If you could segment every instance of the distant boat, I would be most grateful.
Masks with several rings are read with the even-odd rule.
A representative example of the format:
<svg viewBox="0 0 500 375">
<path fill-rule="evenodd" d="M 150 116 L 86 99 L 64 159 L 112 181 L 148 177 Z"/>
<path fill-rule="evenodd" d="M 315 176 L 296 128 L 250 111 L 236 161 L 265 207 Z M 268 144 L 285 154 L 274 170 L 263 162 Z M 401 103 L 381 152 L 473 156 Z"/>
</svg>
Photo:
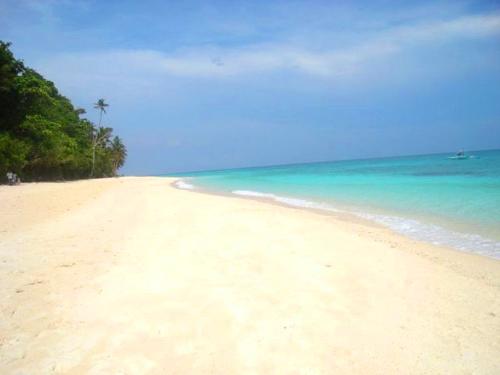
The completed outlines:
<svg viewBox="0 0 500 375">
<path fill-rule="evenodd" d="M 464 160 L 474 158 L 476 157 L 473 155 L 466 155 L 463 150 L 461 150 L 458 152 L 453 156 L 448 157 L 448 159 L 457 160 Z"/>
</svg>

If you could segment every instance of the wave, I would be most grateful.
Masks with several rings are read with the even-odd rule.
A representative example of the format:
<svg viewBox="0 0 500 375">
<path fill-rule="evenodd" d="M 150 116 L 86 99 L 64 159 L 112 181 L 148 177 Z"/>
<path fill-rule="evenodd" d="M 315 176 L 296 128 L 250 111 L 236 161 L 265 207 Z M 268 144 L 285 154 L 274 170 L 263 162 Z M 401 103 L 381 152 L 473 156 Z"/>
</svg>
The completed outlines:
<svg viewBox="0 0 500 375">
<path fill-rule="evenodd" d="M 195 188 L 194 185 L 188 183 L 183 180 L 177 180 L 176 182 L 175 180 L 174 186 L 180 189 L 191 190 L 192 190 Z"/>
<path fill-rule="evenodd" d="M 232 194 L 250 197 L 263 198 L 271 199 L 277 202 L 286 204 L 292 206 L 306 208 L 320 209 L 332 212 L 341 212 L 331 205 L 324 203 L 306 200 L 297 198 L 280 196 L 268 193 L 264 193 L 252 191 L 242 190 L 236 190 L 231 192 L 234 193 Z"/>
<path fill-rule="evenodd" d="M 413 219 L 385 215 L 364 213 L 357 212 L 356 215 L 365 219 L 371 220 L 381 224 L 395 231 L 413 239 L 428 242 L 437 245 L 447 246 L 458 250 L 465 251 L 500 259 L 500 242 L 475 234 L 456 232 L 437 225 L 424 223 Z"/>
<path fill-rule="evenodd" d="M 461 251 L 465 251 L 500 259 L 500 242 L 474 234 L 463 233 L 452 231 L 436 225 L 424 223 L 417 220 L 395 216 L 368 213 L 359 211 L 348 211 L 339 209 L 327 203 L 277 195 L 269 193 L 245 190 L 235 190 L 231 192 L 236 195 L 250 197 L 268 199 L 291 206 L 303 208 L 312 208 L 330 212 L 345 213 L 353 214 L 361 218 L 375 222 L 389 228 L 394 231 L 416 240 L 432 243 L 432 244 L 450 247 Z"/>
</svg>

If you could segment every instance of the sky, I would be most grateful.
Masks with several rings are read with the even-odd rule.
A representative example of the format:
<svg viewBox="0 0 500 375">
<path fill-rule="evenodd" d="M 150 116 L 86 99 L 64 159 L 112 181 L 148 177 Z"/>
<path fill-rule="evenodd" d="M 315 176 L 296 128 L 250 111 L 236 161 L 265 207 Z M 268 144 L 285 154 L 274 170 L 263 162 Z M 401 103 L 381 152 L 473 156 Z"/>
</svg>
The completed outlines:
<svg viewBox="0 0 500 375">
<path fill-rule="evenodd" d="M 182 1 L 0 0 L 0 40 L 11 41 L 14 54 L 50 80 L 78 107 L 85 108 L 89 119 L 97 122 L 98 114 L 91 104 L 103 97 L 110 105 L 103 124 L 112 127 L 125 141 L 129 157 L 121 173 L 133 175 L 159 174 L 173 172 L 455 151 L 500 148 L 500 1 L 258 1 Z"/>
</svg>

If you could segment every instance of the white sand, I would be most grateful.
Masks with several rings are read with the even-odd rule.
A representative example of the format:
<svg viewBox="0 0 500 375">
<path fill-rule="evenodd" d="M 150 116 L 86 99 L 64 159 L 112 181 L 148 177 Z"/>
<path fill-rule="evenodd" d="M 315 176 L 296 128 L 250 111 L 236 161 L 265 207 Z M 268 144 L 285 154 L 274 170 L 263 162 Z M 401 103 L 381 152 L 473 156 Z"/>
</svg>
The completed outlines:
<svg viewBox="0 0 500 375">
<path fill-rule="evenodd" d="M 340 220 L 330 216 L 248 200 L 208 195 L 171 188 L 169 178 L 122 178 L 55 184 L 27 184 L 16 187 L 0 186 L 0 374 L 314 374 L 500 374 L 500 261 L 426 245 L 400 237 L 387 230 Z"/>
</svg>

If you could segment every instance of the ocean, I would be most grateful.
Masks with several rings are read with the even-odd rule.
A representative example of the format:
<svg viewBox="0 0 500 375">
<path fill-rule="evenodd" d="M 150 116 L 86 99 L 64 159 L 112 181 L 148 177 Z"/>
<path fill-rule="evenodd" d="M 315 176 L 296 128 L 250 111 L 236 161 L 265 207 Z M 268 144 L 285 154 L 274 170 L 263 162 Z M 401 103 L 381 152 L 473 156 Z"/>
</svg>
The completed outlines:
<svg viewBox="0 0 500 375">
<path fill-rule="evenodd" d="M 470 152 L 473 157 L 464 160 L 450 159 L 450 154 L 440 154 L 286 165 L 174 174 L 183 179 L 178 182 L 178 187 L 188 189 L 199 189 L 242 196 L 264 198 L 292 206 L 318 209 L 331 212 L 347 212 L 368 220 L 374 221 L 412 238 L 500 259 L 500 150 Z"/>
</svg>

